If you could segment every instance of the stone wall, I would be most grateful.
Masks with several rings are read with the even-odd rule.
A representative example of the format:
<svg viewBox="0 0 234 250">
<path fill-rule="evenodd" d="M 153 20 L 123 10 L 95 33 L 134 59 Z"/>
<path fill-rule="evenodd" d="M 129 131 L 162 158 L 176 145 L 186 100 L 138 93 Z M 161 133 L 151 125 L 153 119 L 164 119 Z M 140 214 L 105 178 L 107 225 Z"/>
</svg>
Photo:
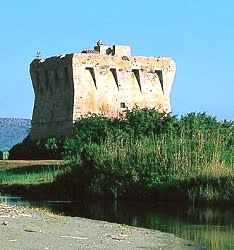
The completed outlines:
<svg viewBox="0 0 234 250">
<path fill-rule="evenodd" d="M 126 58 L 105 55 L 93 54 L 74 54 L 73 59 L 74 96 L 74 111 L 73 118 L 74 120 L 83 115 L 89 112 L 96 113 L 101 113 L 107 115 L 113 115 L 128 109 L 132 109 L 136 104 L 140 107 L 156 107 L 161 110 L 167 111 L 171 111 L 170 102 L 170 93 L 175 73 L 175 63 L 169 58 L 130 57 Z"/>
<path fill-rule="evenodd" d="M 106 46 L 102 45 L 94 47 L 96 53 L 77 53 L 45 59 L 35 59 L 30 66 L 30 72 L 33 84 L 35 95 L 35 101 L 32 122 L 31 139 L 53 136 L 61 136 L 68 135 L 71 131 L 73 122 L 79 117 L 88 113 L 96 113 L 108 116 L 115 116 L 127 109 L 131 110 L 136 105 L 140 107 L 144 107 L 157 108 L 161 111 L 169 112 L 171 110 L 170 103 L 170 93 L 175 74 L 175 62 L 170 58 L 161 57 L 157 58 L 149 57 L 135 57 L 130 55 L 130 46 Z"/>
<path fill-rule="evenodd" d="M 74 91 L 72 64 L 72 55 L 65 55 L 67 56 L 53 57 L 45 60 L 35 59 L 30 66 L 30 72 L 34 90 L 35 97 L 32 121 L 32 126 L 30 136 L 33 138 L 40 138 L 57 135 L 66 135 L 70 133 L 73 122 Z"/>
</svg>

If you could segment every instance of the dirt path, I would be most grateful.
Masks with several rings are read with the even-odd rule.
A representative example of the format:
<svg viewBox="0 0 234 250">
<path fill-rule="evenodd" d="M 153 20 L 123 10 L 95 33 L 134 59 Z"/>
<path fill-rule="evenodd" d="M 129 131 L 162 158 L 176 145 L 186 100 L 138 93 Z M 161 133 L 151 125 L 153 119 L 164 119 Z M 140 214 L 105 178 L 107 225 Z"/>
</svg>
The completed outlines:
<svg viewBox="0 0 234 250">
<path fill-rule="evenodd" d="M 68 217 L 55 215 L 44 212 L 40 212 L 33 210 L 24 210 L 14 207 L 5 206 L 0 204 L 0 250 L 27 249 L 100 249 L 159 249 L 171 249 L 175 250 L 180 249 L 206 249 L 199 244 L 178 238 L 173 235 L 154 230 L 150 230 L 111 223 L 75 217 Z"/>
</svg>

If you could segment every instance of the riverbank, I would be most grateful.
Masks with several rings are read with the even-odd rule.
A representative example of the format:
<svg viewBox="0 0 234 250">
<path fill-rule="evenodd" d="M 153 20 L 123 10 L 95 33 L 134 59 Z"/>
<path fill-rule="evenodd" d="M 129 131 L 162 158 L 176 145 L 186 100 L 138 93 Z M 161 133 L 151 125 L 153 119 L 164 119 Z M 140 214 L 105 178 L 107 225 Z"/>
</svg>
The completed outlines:
<svg viewBox="0 0 234 250">
<path fill-rule="evenodd" d="M 43 211 L 38 211 L 34 209 L 24 209 L 22 213 L 20 213 L 20 209 L 14 208 L 6 207 L 5 214 L 1 211 L 0 218 L 0 225 L 1 229 L 0 240 L 0 249 L 4 250 L 21 249 L 75 249 L 79 248 L 84 249 L 179 249 L 183 250 L 188 249 L 207 249 L 203 245 L 178 238 L 171 234 L 163 233 L 159 231 L 133 227 L 118 224 L 75 217 L 68 217 L 56 215 Z M 17 213 L 13 212 L 17 209 Z"/>
</svg>

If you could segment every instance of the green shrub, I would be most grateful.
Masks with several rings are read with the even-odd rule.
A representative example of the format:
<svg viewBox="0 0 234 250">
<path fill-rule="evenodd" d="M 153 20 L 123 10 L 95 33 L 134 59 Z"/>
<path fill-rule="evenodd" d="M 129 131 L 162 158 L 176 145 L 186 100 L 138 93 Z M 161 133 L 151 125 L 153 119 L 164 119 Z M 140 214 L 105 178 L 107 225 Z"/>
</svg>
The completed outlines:
<svg viewBox="0 0 234 250">
<path fill-rule="evenodd" d="M 166 134 L 174 132 L 176 130 L 178 121 L 177 121 L 176 117 L 171 114 L 166 113 L 162 112 L 158 112 L 155 108 L 151 109 L 145 108 L 141 109 L 137 107 L 136 106 L 133 110 L 129 111 L 126 112 L 126 121 L 124 125 L 124 130 L 126 126 L 133 130 L 135 135 L 140 136 L 146 136 L 154 134 L 155 135 Z"/>
<path fill-rule="evenodd" d="M 95 143 L 99 144 L 105 140 L 110 136 L 116 140 L 124 139 L 129 140 L 134 136 L 135 138 L 139 138 L 143 136 L 166 134 L 171 133 L 176 130 L 178 123 L 175 116 L 170 115 L 172 114 L 161 113 L 154 109 L 140 109 L 136 107 L 131 111 L 126 111 L 125 116 L 115 118 L 111 118 L 95 115 L 97 114 L 90 114 L 79 119 L 77 121 L 74 125 L 74 129 L 72 135 L 65 140 L 64 145 L 63 157 L 66 159 L 71 159 L 75 157 L 80 154 L 83 148 L 86 144 Z"/>
<path fill-rule="evenodd" d="M 22 143 L 17 144 L 10 149 L 9 154 L 9 159 L 20 160 L 33 160 L 54 159 L 61 159 L 63 144 L 63 139 L 51 138 L 46 139 L 42 139 L 38 141 L 34 140 L 31 140 L 29 136 L 24 139 Z"/>
</svg>

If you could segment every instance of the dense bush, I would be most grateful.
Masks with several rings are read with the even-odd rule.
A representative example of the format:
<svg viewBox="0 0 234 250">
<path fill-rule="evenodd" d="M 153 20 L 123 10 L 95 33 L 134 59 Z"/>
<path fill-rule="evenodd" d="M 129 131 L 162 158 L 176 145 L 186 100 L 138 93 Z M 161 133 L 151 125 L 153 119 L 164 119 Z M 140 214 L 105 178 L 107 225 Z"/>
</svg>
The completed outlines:
<svg viewBox="0 0 234 250">
<path fill-rule="evenodd" d="M 210 116 L 205 113 L 190 113 L 179 118 L 171 114 L 161 113 L 154 109 L 140 109 L 136 107 L 131 111 L 127 111 L 124 116 L 116 118 L 111 118 L 90 114 L 79 119 L 74 125 L 73 133 L 68 138 L 49 138 L 38 141 L 33 141 L 28 137 L 21 143 L 14 146 L 10 151 L 10 159 L 77 159 L 80 155 L 82 151 L 87 145 L 95 143 L 100 144 L 104 142 L 109 138 L 112 138 L 112 141 L 118 141 L 123 139 L 127 142 L 141 138 L 147 137 L 156 139 L 162 135 L 171 135 L 191 139 L 196 138 L 205 139 L 211 142 L 219 136 L 219 140 L 221 140 L 224 150 L 223 155 L 232 155 L 232 147 L 234 144 L 234 123 L 230 121 L 219 121 L 214 117 Z"/>
<path fill-rule="evenodd" d="M 134 131 L 134 135 L 141 136 L 148 136 L 154 134 L 154 135 L 167 134 L 173 132 L 174 132 L 178 125 L 177 126 L 178 121 L 177 121 L 176 117 L 169 113 L 170 114 L 156 111 L 158 110 L 153 109 L 149 109 L 145 108 L 141 109 L 137 108 L 135 108 L 131 111 L 126 112 L 125 120 L 126 126 Z"/>
<path fill-rule="evenodd" d="M 217 136 L 217 134 L 221 134 L 227 138 L 231 138 L 233 136 L 234 128 L 234 123 L 231 121 L 223 120 L 225 121 L 218 121 L 215 117 L 208 115 L 205 113 L 194 113 L 194 112 L 181 117 L 179 120 L 179 124 L 178 129 L 179 134 L 183 133 L 183 134 L 188 136 L 191 138 L 199 134 L 207 134 L 211 137 L 213 136 Z"/>
<path fill-rule="evenodd" d="M 117 118 L 112 118 L 104 117 L 93 114 L 88 115 L 81 118 L 74 124 L 74 128 L 73 132 L 71 136 L 65 140 L 64 144 L 63 157 L 66 159 L 71 159 L 78 156 L 82 151 L 84 146 L 91 143 L 95 143 L 99 144 L 104 141 L 110 136 L 116 140 L 124 139 L 126 140 L 130 140 L 147 136 L 173 133 L 177 130 L 178 124 L 176 117 L 171 114 L 161 113 L 154 109 L 140 109 L 136 107 L 131 111 L 126 111 L 126 114 Z"/>
<path fill-rule="evenodd" d="M 52 138 L 44 139 L 37 141 L 30 140 L 29 136 L 24 139 L 22 143 L 17 144 L 10 149 L 9 154 L 9 159 L 22 160 L 34 160 L 53 159 L 61 159 L 63 144 L 63 139 Z"/>
</svg>

